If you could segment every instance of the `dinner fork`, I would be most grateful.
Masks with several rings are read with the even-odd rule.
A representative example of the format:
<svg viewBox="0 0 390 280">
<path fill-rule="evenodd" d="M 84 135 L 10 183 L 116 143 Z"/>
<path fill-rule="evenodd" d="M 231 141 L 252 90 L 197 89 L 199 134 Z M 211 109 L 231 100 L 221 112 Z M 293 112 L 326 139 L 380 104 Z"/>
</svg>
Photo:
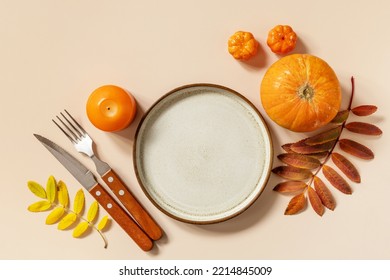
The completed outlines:
<svg viewBox="0 0 390 280">
<path fill-rule="evenodd" d="M 159 226 L 147 212 L 120 179 L 110 166 L 105 162 L 101 160 L 94 154 L 93 147 L 93 140 L 80 124 L 75 120 L 67 110 L 64 110 L 66 114 L 60 112 L 61 118 L 57 115 L 56 117 L 59 123 L 52 119 L 55 124 L 67 137 L 73 144 L 77 151 L 86 155 L 92 159 L 98 173 L 115 195 L 128 211 L 133 218 L 150 238 L 154 240 L 160 239 L 162 235 L 162 231 Z"/>
</svg>

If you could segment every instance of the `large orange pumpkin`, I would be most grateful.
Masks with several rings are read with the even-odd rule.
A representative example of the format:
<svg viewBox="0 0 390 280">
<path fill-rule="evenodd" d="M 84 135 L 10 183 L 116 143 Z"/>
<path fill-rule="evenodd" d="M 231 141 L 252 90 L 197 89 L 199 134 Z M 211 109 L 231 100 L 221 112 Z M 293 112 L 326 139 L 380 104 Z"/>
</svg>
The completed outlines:
<svg viewBox="0 0 390 280">
<path fill-rule="evenodd" d="M 262 104 L 266 112 L 271 119 L 281 126 L 296 132 L 306 132 L 313 131 L 323 126 L 331 121 L 339 111 L 341 103 L 341 91 L 338 79 L 335 73 L 329 65 L 323 60 L 315 56 L 307 54 L 293 54 L 282 58 L 269 67 L 261 83 L 260 94 Z"/>
</svg>

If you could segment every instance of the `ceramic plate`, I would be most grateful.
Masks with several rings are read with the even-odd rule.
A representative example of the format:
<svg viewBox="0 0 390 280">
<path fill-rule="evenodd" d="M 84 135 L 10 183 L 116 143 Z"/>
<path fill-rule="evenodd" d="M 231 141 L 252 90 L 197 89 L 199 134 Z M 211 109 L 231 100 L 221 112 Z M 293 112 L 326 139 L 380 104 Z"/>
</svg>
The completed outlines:
<svg viewBox="0 0 390 280">
<path fill-rule="evenodd" d="M 247 209 L 260 195 L 268 180 L 272 164 L 272 143 L 268 129 L 260 113 L 248 100 L 238 93 L 225 87 L 209 84 L 195 84 L 178 88 L 170 92 L 157 101 L 144 116 L 137 130 L 133 156 L 136 176 L 144 192 L 161 211 L 178 220 L 191 223 L 205 224 L 223 221 L 235 216 Z"/>
</svg>

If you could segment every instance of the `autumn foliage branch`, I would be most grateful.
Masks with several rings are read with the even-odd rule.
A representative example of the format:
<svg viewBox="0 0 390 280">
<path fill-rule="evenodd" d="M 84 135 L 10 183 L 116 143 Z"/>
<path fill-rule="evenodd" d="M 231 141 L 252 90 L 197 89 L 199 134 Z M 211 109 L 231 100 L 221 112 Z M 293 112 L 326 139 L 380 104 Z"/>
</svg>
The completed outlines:
<svg viewBox="0 0 390 280">
<path fill-rule="evenodd" d="M 51 211 L 46 219 L 46 224 L 50 225 L 58 223 L 57 229 L 62 230 L 70 229 L 73 225 L 74 227 L 72 237 L 78 238 L 84 236 L 89 227 L 97 231 L 104 241 L 104 248 L 107 248 L 107 241 L 102 231 L 106 228 L 109 221 L 108 216 L 104 216 L 96 226 L 95 222 L 99 209 L 99 205 L 96 201 L 92 202 L 88 209 L 87 216 L 84 218 L 82 214 L 85 207 L 85 196 L 83 190 L 81 189 L 77 192 L 74 198 L 73 208 L 71 210 L 70 205 L 68 189 L 66 185 L 63 181 L 56 182 L 55 177 L 51 176 L 47 179 L 46 188 L 34 181 L 28 181 L 27 186 L 32 193 L 42 199 L 28 206 L 28 210 L 31 212 L 36 212 Z"/>
<path fill-rule="evenodd" d="M 274 168 L 272 172 L 286 180 L 276 185 L 273 189 L 279 193 L 294 194 L 285 211 L 285 215 L 291 215 L 299 213 L 306 207 L 308 199 L 314 211 L 320 216 L 324 215 L 325 207 L 331 210 L 335 209 L 336 204 L 332 193 L 325 183 L 319 176 L 321 170 L 323 175 L 332 186 L 344 194 L 352 194 L 352 189 L 345 177 L 356 184 L 361 182 L 360 174 L 354 164 L 342 154 L 334 151 L 337 146 L 345 153 L 362 159 L 369 160 L 374 158 L 374 154 L 371 149 L 353 140 L 346 138 L 341 138 L 342 134 L 345 129 L 351 132 L 369 136 L 377 136 L 382 134 L 381 129 L 371 123 L 363 122 L 348 122 L 348 119 L 351 114 L 361 117 L 372 115 L 377 111 L 377 107 L 373 105 L 363 105 L 352 108 L 355 88 L 354 79 L 352 76 L 351 81 L 351 95 L 348 108 L 339 112 L 332 121 L 329 129 L 317 134 L 294 143 L 286 144 L 282 146 L 286 153 L 278 155 L 278 159 L 285 164 Z M 338 170 L 330 166 L 327 162 L 331 159 Z"/>
</svg>

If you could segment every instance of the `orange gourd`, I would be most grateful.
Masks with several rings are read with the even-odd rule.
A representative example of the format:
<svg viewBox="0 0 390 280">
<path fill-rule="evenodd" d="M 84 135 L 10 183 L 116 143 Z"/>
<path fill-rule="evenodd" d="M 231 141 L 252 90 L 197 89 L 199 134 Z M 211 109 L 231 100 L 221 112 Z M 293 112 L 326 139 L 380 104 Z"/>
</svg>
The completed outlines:
<svg viewBox="0 0 390 280">
<path fill-rule="evenodd" d="M 267 44 L 270 48 L 272 52 L 279 54 L 285 54 L 291 51 L 295 48 L 297 39 L 297 35 L 289 25 L 278 25 L 271 29 L 268 35 L 267 42 Z"/>
<path fill-rule="evenodd" d="M 237 31 L 229 38 L 228 43 L 228 50 L 231 55 L 236 59 L 241 60 L 247 60 L 256 55 L 258 50 L 258 43 L 254 37 L 252 33 L 244 31 Z"/>
<path fill-rule="evenodd" d="M 315 56 L 307 54 L 293 54 L 282 58 L 269 67 L 265 74 L 261 83 L 260 93 L 261 101 L 265 111 L 272 120 L 281 126 L 290 130 L 298 132 L 306 132 L 313 131 L 323 126 L 331 121 L 339 111 L 341 103 L 341 91 L 338 79 L 332 68 L 323 60 Z"/>
</svg>

